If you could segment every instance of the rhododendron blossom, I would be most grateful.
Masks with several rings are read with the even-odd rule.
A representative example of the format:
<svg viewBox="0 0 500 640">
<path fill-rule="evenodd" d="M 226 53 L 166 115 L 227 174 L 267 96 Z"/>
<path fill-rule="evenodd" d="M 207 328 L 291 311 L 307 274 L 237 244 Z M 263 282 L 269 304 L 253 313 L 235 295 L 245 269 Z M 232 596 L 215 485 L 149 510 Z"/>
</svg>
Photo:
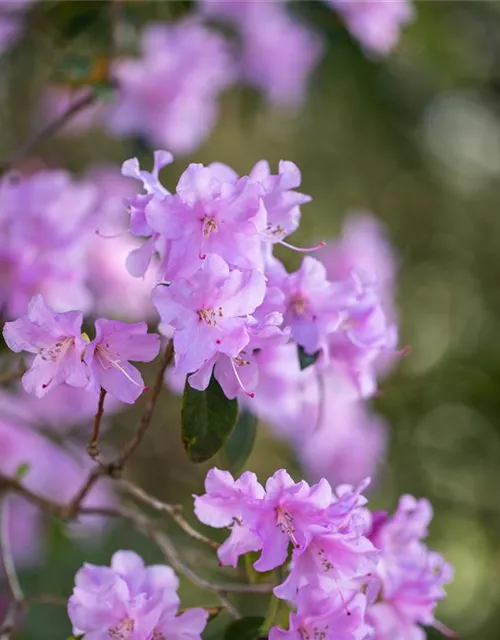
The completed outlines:
<svg viewBox="0 0 500 640">
<path fill-rule="evenodd" d="M 83 315 L 79 312 L 56 313 L 52 308 L 45 304 L 42 297 L 38 295 L 33 298 L 28 309 L 28 314 L 12 322 L 5 323 L 3 333 L 6 342 L 10 349 L 18 353 L 24 351 L 36 354 L 30 369 L 23 376 L 23 384 L 26 391 L 35 393 L 38 397 L 43 396 L 49 387 L 64 383 L 73 386 L 86 386 L 89 380 L 83 357 L 86 341 L 81 334 Z"/>
<path fill-rule="evenodd" d="M 220 93 L 233 82 L 235 74 L 234 65 L 227 43 L 218 33 L 205 27 L 197 21 L 189 18 L 176 24 L 150 24 L 144 29 L 141 39 L 141 58 L 117 61 L 113 72 L 119 87 L 119 96 L 108 117 L 108 129 L 115 134 L 140 134 L 153 144 L 164 145 L 179 153 L 189 153 L 209 134 L 215 123 L 217 114 L 217 101 Z"/>
<path fill-rule="evenodd" d="M 96 320 L 96 337 L 91 342 L 86 334 L 81 334 L 82 314 L 78 312 L 55 313 L 53 309 L 45 304 L 41 296 L 35 296 L 29 306 L 28 315 L 5 324 L 3 333 L 8 346 L 15 352 L 26 351 L 37 354 L 29 370 L 22 378 L 25 390 L 41 397 L 51 388 L 63 383 L 77 387 L 103 388 L 124 402 L 133 403 L 145 388 L 139 372 L 129 364 L 128 360 L 149 362 L 154 359 L 160 350 L 159 335 L 148 334 L 146 322 L 131 324 L 103 319 Z"/>
<path fill-rule="evenodd" d="M 129 638 L 133 640 L 163 639 L 182 640 L 187 637 L 193 640 L 201 639 L 201 633 L 205 627 L 208 614 L 202 609 L 193 609 L 177 615 L 180 602 L 177 594 L 178 580 L 171 568 L 165 565 L 155 565 L 146 567 L 140 557 L 132 551 L 119 551 L 113 555 L 110 567 L 98 566 L 87 564 L 76 574 L 74 591 L 68 602 L 68 613 L 74 628 L 74 634 L 86 633 L 84 637 L 97 640 L 101 638 Z"/>
<path fill-rule="evenodd" d="M 153 299 L 163 322 L 172 326 L 176 329 L 173 340 L 176 353 L 176 365 L 179 371 L 186 374 L 194 372 L 217 353 L 222 353 L 235 358 L 248 343 L 250 338 L 246 327 L 248 317 L 263 300 L 265 293 L 265 277 L 258 271 L 250 271 L 230 270 L 227 264 L 218 256 L 214 254 L 207 257 L 202 268 L 190 280 L 179 280 L 167 286 L 160 285 L 154 290 Z"/>
<path fill-rule="evenodd" d="M 123 402 L 132 403 L 137 399 L 144 389 L 144 385 L 141 375 L 135 367 L 131 366 L 128 360 L 150 362 L 157 356 L 160 348 L 160 340 L 158 334 L 148 334 L 147 323 L 137 323 L 131 324 L 103 319 L 99 319 L 95 322 L 96 336 L 87 347 L 85 353 L 85 361 L 89 368 L 93 385 L 103 388 Z"/>
</svg>

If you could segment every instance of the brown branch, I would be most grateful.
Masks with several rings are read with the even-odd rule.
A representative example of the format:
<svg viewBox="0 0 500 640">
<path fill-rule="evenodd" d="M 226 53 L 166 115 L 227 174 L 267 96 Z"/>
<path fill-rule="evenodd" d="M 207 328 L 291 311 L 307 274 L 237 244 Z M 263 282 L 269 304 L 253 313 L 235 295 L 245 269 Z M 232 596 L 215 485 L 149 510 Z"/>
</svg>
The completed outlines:
<svg viewBox="0 0 500 640">
<path fill-rule="evenodd" d="M 108 463 L 100 463 L 91 470 L 82 485 L 68 505 L 66 518 L 72 519 L 77 513 L 83 502 L 98 480 L 99 478 L 107 476 L 115 479 L 120 477 L 125 465 L 143 440 L 145 434 L 151 423 L 154 412 L 163 384 L 164 375 L 167 368 L 173 359 L 174 352 L 172 340 L 167 345 L 161 367 L 157 374 L 152 392 L 138 425 L 136 432 L 132 438 L 125 446 L 122 451 L 115 459 Z"/>
<path fill-rule="evenodd" d="M 100 450 L 98 445 L 98 441 L 100 432 L 100 427 L 102 418 L 104 411 L 104 402 L 106 394 L 106 390 L 101 387 L 98 401 L 98 405 L 94 420 L 92 433 L 91 438 L 87 447 L 87 451 L 90 457 L 94 459 L 98 457 Z"/>
<path fill-rule="evenodd" d="M 174 505 L 162 502 L 149 494 L 139 487 L 128 480 L 122 479 L 118 481 L 119 488 L 151 507 L 157 511 L 168 514 L 184 532 L 188 534 L 191 538 L 200 542 L 208 546 L 212 549 L 217 550 L 219 546 L 218 543 L 200 533 L 185 520 L 181 514 L 182 508 L 180 505 Z"/>
<path fill-rule="evenodd" d="M 51 514 L 63 519 L 75 520 L 78 516 L 93 515 L 100 515 L 106 517 L 119 518 L 129 522 L 139 531 L 151 540 L 155 542 L 173 567 L 188 579 L 201 588 L 218 593 L 236 593 L 259 594 L 270 593 L 275 586 L 270 583 L 249 584 L 229 583 L 215 583 L 205 579 L 197 574 L 183 563 L 175 547 L 168 536 L 159 530 L 156 523 L 139 511 L 117 507 L 91 507 L 79 506 L 75 514 L 68 518 L 68 506 L 57 502 L 48 500 L 23 486 L 18 480 L 9 477 L 0 472 L 0 490 L 10 490 Z"/>
<path fill-rule="evenodd" d="M 121 472 L 132 455 L 141 443 L 151 423 L 152 419 L 159 395 L 164 384 L 163 380 L 166 369 L 171 364 L 174 354 L 173 342 L 170 340 L 166 347 L 162 364 L 155 381 L 152 392 L 140 421 L 136 432 L 132 438 L 112 464 L 112 468 L 114 472 Z"/>
<path fill-rule="evenodd" d="M 8 640 L 15 626 L 17 618 L 17 614 L 27 605 L 24 596 L 17 574 L 10 544 L 9 507 L 8 496 L 5 496 L 0 506 L 0 562 L 3 569 L 8 589 L 12 599 L 7 612 L 4 622 L 0 631 L 0 640 Z"/>
<path fill-rule="evenodd" d="M 16 152 L 3 168 L 4 173 L 10 171 L 15 167 L 23 160 L 41 143 L 48 140 L 61 129 L 76 115 L 97 100 L 97 94 L 92 88 L 72 104 L 59 116 L 50 123 L 25 144 L 20 150 Z"/>
</svg>

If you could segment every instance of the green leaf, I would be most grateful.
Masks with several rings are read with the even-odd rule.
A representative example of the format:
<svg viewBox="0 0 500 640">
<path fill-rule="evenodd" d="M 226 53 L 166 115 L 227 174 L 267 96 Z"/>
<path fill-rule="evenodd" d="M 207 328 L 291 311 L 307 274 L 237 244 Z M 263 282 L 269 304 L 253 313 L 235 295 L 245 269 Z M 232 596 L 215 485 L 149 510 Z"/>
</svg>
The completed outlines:
<svg viewBox="0 0 500 640">
<path fill-rule="evenodd" d="M 25 462 L 20 464 L 19 465 L 16 470 L 15 476 L 16 480 L 21 481 L 23 480 L 29 471 L 31 467 L 30 463 Z"/>
<path fill-rule="evenodd" d="M 235 428 L 229 438 L 226 444 L 225 449 L 226 466 L 232 472 L 238 472 L 244 465 L 252 451 L 256 439 L 258 419 L 249 411 L 244 409 L 240 414 Z"/>
<path fill-rule="evenodd" d="M 214 456 L 224 445 L 234 428 L 237 420 L 238 412 L 238 404 L 236 399 L 229 400 L 225 395 L 216 379 L 212 377 L 206 390 L 200 391 L 193 388 L 186 382 L 182 403 L 181 420 L 182 426 L 181 435 L 185 450 L 191 461 L 198 463 L 205 462 Z"/>
<path fill-rule="evenodd" d="M 66 640 L 79 640 L 83 639 L 85 634 L 80 634 L 82 635 L 75 636 L 71 636 Z"/>
<path fill-rule="evenodd" d="M 311 355 L 306 353 L 301 345 L 298 345 L 298 354 L 300 369 L 303 370 L 314 364 L 317 360 L 320 354 L 320 350 Z"/>
<path fill-rule="evenodd" d="M 263 617 L 246 617 L 235 621 L 226 628 L 224 636 L 224 640 L 256 640 L 262 637 L 261 634 L 261 628 L 265 620 Z"/>
</svg>

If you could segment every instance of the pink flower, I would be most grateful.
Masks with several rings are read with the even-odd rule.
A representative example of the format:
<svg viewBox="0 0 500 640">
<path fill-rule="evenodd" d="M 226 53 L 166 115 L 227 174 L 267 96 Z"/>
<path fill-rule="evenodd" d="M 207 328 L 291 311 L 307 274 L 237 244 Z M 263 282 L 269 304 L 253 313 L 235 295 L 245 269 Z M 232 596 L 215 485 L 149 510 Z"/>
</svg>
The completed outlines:
<svg viewBox="0 0 500 640">
<path fill-rule="evenodd" d="M 79 309 L 86 311 L 91 308 L 92 298 L 86 284 L 87 266 L 87 246 L 88 228 L 86 224 L 96 202 L 97 193 L 93 185 L 88 182 L 74 182 L 68 173 L 61 171 L 41 171 L 32 175 L 22 176 L 12 173 L 5 176 L 0 180 L 0 231 L 3 240 L 0 252 L 1 303 L 9 317 L 15 317 L 25 313 L 28 302 L 35 294 L 42 294 L 49 304 L 60 310 Z"/>
<path fill-rule="evenodd" d="M 240 25 L 243 45 L 241 65 L 244 80 L 261 90 L 272 105 L 281 108 L 296 108 L 303 102 L 309 79 L 321 56 L 323 49 L 320 37 L 305 25 L 296 20 L 278 3 L 253 3 L 261 10 L 259 16 L 256 10 L 250 20 L 246 20 Z"/>
<path fill-rule="evenodd" d="M 254 2 L 250 1 L 226 2 L 218 0 L 203 0 L 202 11 L 206 14 L 229 22 L 235 26 L 241 39 L 241 47 L 240 70 L 243 80 L 261 90 L 272 105 L 279 107 L 297 107 L 303 100 L 309 78 L 321 55 L 323 47 L 319 36 L 305 25 L 294 19 L 280 3 L 272 2 Z"/>
<path fill-rule="evenodd" d="M 191 279 L 177 281 L 167 286 L 158 286 L 153 292 L 153 301 L 159 312 L 162 322 L 175 327 L 174 340 L 176 369 L 181 373 L 187 374 L 196 371 L 217 353 L 222 353 L 235 358 L 248 343 L 250 338 L 247 328 L 248 316 L 262 303 L 265 292 L 265 277 L 258 271 L 249 271 L 231 270 L 221 257 L 214 255 L 207 255 L 204 266 Z"/>
<path fill-rule="evenodd" d="M 208 386 L 212 372 L 228 398 L 234 398 L 239 396 L 255 398 L 254 391 L 259 381 L 259 355 L 276 346 L 286 343 L 289 338 L 289 331 L 281 328 L 283 319 L 281 313 L 273 310 L 266 314 L 263 310 L 267 305 L 265 299 L 263 304 L 255 310 L 253 317 L 248 320 L 246 327 L 249 337 L 249 342 L 239 353 L 235 358 L 222 353 L 218 353 L 204 364 L 199 370 L 188 378 L 190 385 L 197 389 L 204 389 Z M 273 295 L 273 287 L 267 290 Z M 262 316 L 260 321 L 254 316 Z"/>
<path fill-rule="evenodd" d="M 368 535 L 381 553 L 379 563 L 370 588 L 377 596 L 372 604 L 368 607 L 367 616 L 368 620 L 375 630 L 375 639 L 380 640 L 403 640 L 425 637 L 420 625 L 443 628 L 434 616 L 434 611 L 439 600 L 445 597 L 444 585 L 452 580 L 453 574 L 451 566 L 447 564 L 441 555 L 428 549 L 422 540 L 427 534 L 427 529 L 432 516 L 431 504 L 425 499 L 417 500 L 411 496 L 406 495 L 401 497 L 396 513 L 391 518 L 386 514 L 374 514 L 373 523 Z"/>
<path fill-rule="evenodd" d="M 293 551 L 289 574 L 285 582 L 277 587 L 274 592 L 278 597 L 294 601 L 300 588 L 307 585 L 321 588 L 326 591 L 330 591 L 341 585 L 352 584 L 355 579 L 366 578 L 376 567 L 379 555 L 374 546 L 365 535 L 367 525 L 366 500 L 360 493 L 369 485 L 369 480 L 364 480 L 356 489 L 349 485 L 340 485 L 328 506 L 323 525 L 314 530 L 309 543 L 305 549 Z"/>
<path fill-rule="evenodd" d="M 370 287 L 365 287 L 357 277 L 353 274 L 358 292 L 355 298 L 348 303 L 344 308 L 336 331 L 331 333 L 328 339 L 328 350 L 331 361 L 352 380 L 362 397 L 370 397 L 377 391 L 377 362 L 381 356 L 388 354 L 394 354 L 397 346 L 398 334 L 396 325 L 389 321 L 383 309 L 381 301 L 376 292 Z"/>
<path fill-rule="evenodd" d="M 75 587 L 68 603 L 68 613 L 76 634 L 85 633 L 85 637 L 91 640 L 98 640 L 110 637 L 125 638 L 132 640 L 148 640 L 152 638 L 164 639 L 168 627 L 168 638 L 174 640 L 190 639 L 199 640 L 209 614 L 201 609 L 193 609 L 177 616 L 177 610 L 180 603 L 177 593 L 178 580 L 171 568 L 165 565 L 157 565 L 146 567 L 140 557 L 132 551 L 118 551 L 112 557 L 110 567 L 98 566 L 87 564 L 77 572 L 75 579 Z"/>
<path fill-rule="evenodd" d="M 372 0 L 327 0 L 331 5 L 341 14 L 350 32 L 361 44 L 366 52 L 374 56 L 383 56 L 388 54 L 398 43 L 401 29 L 413 20 L 414 14 L 414 9 L 410 0 L 392 0 L 388 1 Z"/>
<path fill-rule="evenodd" d="M 398 258 L 389 240 L 387 231 L 380 221 L 368 212 L 353 212 L 348 215 L 343 227 L 342 234 L 338 241 L 330 241 L 320 255 L 321 260 L 325 266 L 329 280 L 337 282 L 347 280 L 354 271 L 364 284 L 373 286 L 381 298 L 385 312 L 392 321 L 397 316 L 394 307 L 395 285 L 398 263 Z"/>
<path fill-rule="evenodd" d="M 261 186 L 264 205 L 267 215 L 266 227 L 262 237 L 269 242 L 285 244 L 282 240 L 296 230 L 299 225 L 301 213 L 300 206 L 311 201 L 311 197 L 294 190 L 301 185 L 301 172 L 295 164 L 289 161 L 280 161 L 277 175 L 272 174 L 267 161 L 262 160 L 254 166 L 249 175 L 250 179 L 258 182 Z"/>
<path fill-rule="evenodd" d="M 355 591 L 348 591 L 341 593 L 338 589 L 328 592 L 307 586 L 300 590 L 297 600 L 297 612 L 290 615 L 290 625 L 287 631 L 274 626 L 270 631 L 269 640 L 302 640 L 306 638 L 320 638 L 324 640 L 363 640 L 367 638 L 368 628 L 364 621 L 364 617 L 366 606 L 366 597 L 362 594 Z"/>
<path fill-rule="evenodd" d="M 96 331 L 96 337 L 88 344 L 85 355 L 85 361 L 89 368 L 93 386 L 102 387 L 121 401 L 132 404 L 137 399 L 144 389 L 144 382 L 138 370 L 130 364 L 127 360 L 150 362 L 157 356 L 160 348 L 160 340 L 158 334 L 148 334 L 147 324 L 143 322 L 131 324 L 99 318 L 95 323 Z"/>
<path fill-rule="evenodd" d="M 87 343 L 81 334 L 82 314 L 74 311 L 63 313 L 57 313 L 45 303 L 42 296 L 37 295 L 30 301 L 28 314 L 15 321 L 5 323 L 3 333 L 6 343 L 11 350 L 17 353 L 25 351 L 36 355 L 29 369 L 22 378 L 23 385 L 26 391 L 40 397 L 44 395 L 49 387 L 65 383 L 71 386 L 82 387 L 88 383 L 88 374 L 82 357 Z"/>
<path fill-rule="evenodd" d="M 134 184 L 121 174 L 116 167 L 104 165 L 92 167 L 88 177 L 98 190 L 98 207 L 93 213 L 93 221 L 88 250 L 88 285 L 92 293 L 94 301 L 93 308 L 95 315 L 138 321 L 152 316 L 154 309 L 150 297 L 152 289 L 156 283 L 156 278 L 153 272 L 149 271 L 144 278 L 133 277 L 126 268 L 127 259 L 131 252 L 137 251 L 141 244 L 140 240 L 131 237 L 126 231 L 129 217 L 125 203 L 136 199 Z"/>
<path fill-rule="evenodd" d="M 169 245 L 160 267 L 163 279 L 170 281 L 180 277 L 189 277 L 200 267 L 208 254 L 217 254 L 230 265 L 245 269 L 262 267 L 262 257 L 258 229 L 264 225 L 266 216 L 261 195 L 260 185 L 248 178 L 228 180 L 225 172 L 221 173 L 218 166 L 208 167 L 198 164 L 190 164 L 178 182 L 175 195 L 165 196 L 162 200 L 154 199 L 145 206 L 146 220 L 152 230 L 168 241 Z"/>
<path fill-rule="evenodd" d="M 126 59 L 117 63 L 114 72 L 120 91 L 117 102 L 111 109 L 108 122 L 110 131 L 115 134 L 141 134 L 152 144 L 165 146 L 178 153 L 189 153 L 199 146 L 212 130 L 217 118 L 217 101 L 220 93 L 233 82 L 234 74 L 233 62 L 224 38 L 189 18 L 174 24 L 151 24 L 144 29 L 141 40 L 142 57 L 135 59 Z"/>
<path fill-rule="evenodd" d="M 153 231 L 146 218 L 146 206 L 154 199 L 161 201 L 169 193 L 161 183 L 159 179 L 159 171 L 173 161 L 173 156 L 169 152 L 158 150 L 154 152 L 154 163 L 152 172 L 141 170 L 137 158 L 130 158 L 122 164 L 122 175 L 139 180 L 143 183 L 145 193 L 130 197 L 125 200 L 130 213 L 130 232 L 135 236 L 149 238 L 144 244 L 130 253 L 127 259 L 127 268 L 130 274 L 136 277 L 144 276 L 156 251 L 163 255 L 166 250 L 168 243 L 162 242 L 159 233 Z"/>
<path fill-rule="evenodd" d="M 325 268 L 319 261 L 311 257 L 305 257 L 298 271 L 292 274 L 287 274 L 283 271 L 281 275 L 272 277 L 271 281 L 281 287 L 285 294 L 286 302 L 285 324 L 290 325 L 292 338 L 304 348 L 305 352 L 311 355 L 320 350 L 327 353 L 329 335 L 335 332 L 341 321 L 343 309 L 353 297 L 353 292 L 348 288 L 328 282 Z"/>
<path fill-rule="evenodd" d="M 363 478 L 375 476 L 377 469 L 385 454 L 388 431 L 387 426 L 383 419 L 372 412 L 369 408 L 350 387 L 351 385 L 340 376 L 324 372 L 322 383 L 323 387 L 322 400 L 318 400 L 316 411 L 312 413 L 312 419 L 303 425 L 303 437 L 296 448 L 297 454 L 306 472 L 306 476 L 314 480 L 325 477 L 333 486 L 341 482 L 354 483 L 360 482 Z"/>
<path fill-rule="evenodd" d="M 217 528 L 229 527 L 231 531 L 230 535 L 224 543 L 218 548 L 218 555 L 221 563 L 235 567 L 240 556 L 250 551 L 259 551 L 262 546 L 261 540 L 249 527 L 252 515 L 250 507 L 255 504 L 260 504 L 265 494 L 264 488 L 259 484 L 254 473 L 246 472 L 236 481 L 229 472 L 214 468 L 208 471 L 205 481 L 205 495 L 195 497 L 194 511 L 199 520 L 205 524 Z"/>
</svg>

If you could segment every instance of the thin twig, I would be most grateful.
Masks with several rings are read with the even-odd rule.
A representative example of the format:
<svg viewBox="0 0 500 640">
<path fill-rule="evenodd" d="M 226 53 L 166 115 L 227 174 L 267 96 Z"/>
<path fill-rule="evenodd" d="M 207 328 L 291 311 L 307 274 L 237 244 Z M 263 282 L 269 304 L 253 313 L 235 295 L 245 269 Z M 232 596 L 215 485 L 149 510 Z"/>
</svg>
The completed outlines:
<svg viewBox="0 0 500 640">
<path fill-rule="evenodd" d="M 104 411 L 104 402 L 106 394 L 106 390 L 101 387 L 98 401 L 98 405 L 94 420 L 92 433 L 91 438 L 87 447 L 87 451 L 90 457 L 95 460 L 98 456 L 100 452 L 98 441 L 100 433 L 100 429 L 101 421 Z"/>
<path fill-rule="evenodd" d="M 152 392 L 138 425 L 136 432 L 117 457 L 109 463 L 100 463 L 91 470 L 84 481 L 82 485 L 68 505 L 67 510 L 67 518 L 72 519 L 77 513 L 79 508 L 98 480 L 102 477 L 108 476 L 115 479 L 120 477 L 125 465 L 142 441 L 146 432 L 150 426 L 156 405 L 163 385 L 163 380 L 166 369 L 172 361 L 174 353 L 172 340 L 167 344 L 161 368 L 158 372 Z"/>
<path fill-rule="evenodd" d="M 147 430 L 150 426 L 159 395 L 162 389 L 164 382 L 163 380 L 166 369 L 171 364 L 174 354 L 173 342 L 169 341 L 165 350 L 162 366 L 158 372 L 151 395 L 149 399 L 141 419 L 136 432 L 132 438 L 112 464 L 115 471 L 121 472 L 132 455 L 141 443 Z"/>
<path fill-rule="evenodd" d="M 49 594 L 42 594 L 34 596 L 26 596 L 26 602 L 30 605 L 51 605 L 63 607 L 67 607 L 68 601 L 66 597 Z"/>
<path fill-rule="evenodd" d="M 9 498 L 6 494 L 0 506 L 0 560 L 5 577 L 8 589 L 13 600 L 10 605 L 1 630 L 0 640 L 8 640 L 16 622 L 18 612 L 26 606 L 26 602 L 24 596 L 16 571 L 11 548 L 10 541 L 9 506 Z"/>
<path fill-rule="evenodd" d="M 96 101 L 97 95 L 93 89 L 89 89 L 86 93 L 73 103 L 59 116 L 38 133 L 14 154 L 3 170 L 5 172 L 10 171 L 29 155 L 39 144 L 49 139 L 66 125 L 73 117 Z"/>
<path fill-rule="evenodd" d="M 121 489 L 146 504 L 150 506 L 157 511 L 168 514 L 184 532 L 188 534 L 191 538 L 204 544 L 215 550 L 219 547 L 218 543 L 200 533 L 185 520 L 181 514 L 182 507 L 179 505 L 174 505 L 163 502 L 152 496 L 136 485 L 126 479 L 121 479 L 117 482 Z"/>
<path fill-rule="evenodd" d="M 78 516 L 95 515 L 100 515 L 105 517 L 118 518 L 131 522 L 136 529 L 142 532 L 145 536 L 154 541 L 176 570 L 201 588 L 219 593 L 238 593 L 257 594 L 270 593 L 275 585 L 268 583 L 250 584 L 228 583 L 214 583 L 201 577 L 183 563 L 175 547 L 168 536 L 158 529 L 156 524 L 139 511 L 117 507 L 88 507 L 80 505 L 71 519 L 75 520 Z M 68 509 L 67 505 L 45 499 L 25 487 L 18 480 L 9 477 L 0 472 L 0 490 L 7 489 L 16 493 L 37 506 L 51 514 L 61 518 L 68 518 Z"/>
</svg>

